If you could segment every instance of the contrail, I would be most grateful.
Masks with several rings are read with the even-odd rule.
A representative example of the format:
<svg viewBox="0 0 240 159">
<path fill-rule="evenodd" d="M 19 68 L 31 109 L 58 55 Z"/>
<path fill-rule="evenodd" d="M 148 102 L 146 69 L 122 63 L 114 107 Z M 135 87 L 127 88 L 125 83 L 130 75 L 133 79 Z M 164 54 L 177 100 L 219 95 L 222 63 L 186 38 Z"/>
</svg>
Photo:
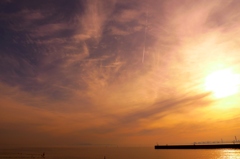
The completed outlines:
<svg viewBox="0 0 240 159">
<path fill-rule="evenodd" d="M 148 7 L 147 10 L 145 23 L 144 38 L 144 42 L 143 51 L 142 60 L 142 64 L 144 61 L 144 59 L 146 47 L 146 36 L 147 30 L 148 16 Z"/>
</svg>

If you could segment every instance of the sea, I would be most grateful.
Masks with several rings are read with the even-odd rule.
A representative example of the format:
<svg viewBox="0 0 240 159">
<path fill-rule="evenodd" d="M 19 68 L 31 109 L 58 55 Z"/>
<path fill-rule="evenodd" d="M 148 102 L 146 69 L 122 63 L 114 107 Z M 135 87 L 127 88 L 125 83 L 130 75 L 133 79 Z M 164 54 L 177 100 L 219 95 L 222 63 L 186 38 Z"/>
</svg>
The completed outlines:
<svg viewBox="0 0 240 159">
<path fill-rule="evenodd" d="M 12 159 L 10 158 L 19 159 L 26 158 L 59 159 L 240 159 L 240 149 L 222 149 L 200 150 L 155 150 L 154 147 L 30 147 L 32 148 L 24 147 L 20 147 L 16 148 L 0 148 L 0 159 Z"/>
</svg>

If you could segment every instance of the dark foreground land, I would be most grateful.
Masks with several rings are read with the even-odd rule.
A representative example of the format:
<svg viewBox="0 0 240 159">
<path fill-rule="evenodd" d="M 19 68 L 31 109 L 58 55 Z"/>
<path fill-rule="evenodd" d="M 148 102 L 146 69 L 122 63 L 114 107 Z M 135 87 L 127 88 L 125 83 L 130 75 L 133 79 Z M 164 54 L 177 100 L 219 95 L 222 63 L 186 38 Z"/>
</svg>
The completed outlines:
<svg viewBox="0 0 240 159">
<path fill-rule="evenodd" d="M 156 144 L 155 149 L 220 149 L 229 148 L 236 149 L 240 149 L 240 144 L 197 144 L 199 145 L 195 144 L 197 145 L 193 144 L 195 145 L 157 145 Z"/>
</svg>

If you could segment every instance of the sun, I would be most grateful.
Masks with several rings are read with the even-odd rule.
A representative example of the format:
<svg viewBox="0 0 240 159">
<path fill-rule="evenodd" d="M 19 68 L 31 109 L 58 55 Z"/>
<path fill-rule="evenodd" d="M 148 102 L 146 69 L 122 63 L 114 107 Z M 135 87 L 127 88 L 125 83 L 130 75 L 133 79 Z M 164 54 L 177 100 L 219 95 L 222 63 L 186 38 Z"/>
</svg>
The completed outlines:
<svg viewBox="0 0 240 159">
<path fill-rule="evenodd" d="M 233 73 L 230 69 L 224 69 L 226 70 L 221 70 L 214 72 L 206 77 L 205 82 L 205 87 L 207 91 L 211 91 L 214 95 L 217 98 L 221 98 L 233 95 L 234 94 L 238 93 L 239 89 L 240 79 L 240 75 L 238 74 Z"/>
</svg>

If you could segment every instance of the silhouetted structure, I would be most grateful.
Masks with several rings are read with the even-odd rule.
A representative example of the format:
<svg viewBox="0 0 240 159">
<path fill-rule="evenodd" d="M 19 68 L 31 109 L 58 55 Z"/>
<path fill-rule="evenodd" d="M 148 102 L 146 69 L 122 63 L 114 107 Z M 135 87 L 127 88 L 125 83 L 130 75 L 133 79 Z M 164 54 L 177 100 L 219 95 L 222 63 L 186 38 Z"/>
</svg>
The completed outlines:
<svg viewBox="0 0 240 159">
<path fill-rule="evenodd" d="M 188 145 L 157 145 L 156 144 L 155 149 L 222 149 L 227 148 L 236 149 L 240 149 L 240 144 L 238 143 L 234 143 L 236 144 L 202 144 L 196 145 L 198 144 Z"/>
</svg>

